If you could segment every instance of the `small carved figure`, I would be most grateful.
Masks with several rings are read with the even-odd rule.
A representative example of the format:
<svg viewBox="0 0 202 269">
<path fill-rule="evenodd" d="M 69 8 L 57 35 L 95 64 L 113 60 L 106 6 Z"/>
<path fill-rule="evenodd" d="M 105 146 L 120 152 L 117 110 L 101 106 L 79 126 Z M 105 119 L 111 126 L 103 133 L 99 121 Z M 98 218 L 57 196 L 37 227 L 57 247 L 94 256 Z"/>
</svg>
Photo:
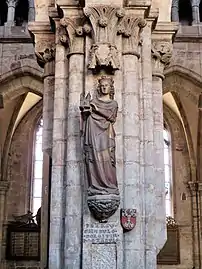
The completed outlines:
<svg viewBox="0 0 202 269">
<path fill-rule="evenodd" d="M 88 94 L 86 98 L 82 98 L 80 109 L 83 117 L 86 122 L 85 124 L 84 137 L 84 151 L 86 166 L 89 187 L 88 190 L 88 195 L 91 196 L 95 195 L 112 194 L 119 195 L 116 173 L 115 144 L 115 132 L 113 126 L 116 120 L 118 107 L 117 102 L 113 98 L 114 93 L 113 80 L 110 78 L 102 76 L 99 80 L 99 84 L 97 94 L 94 99 L 90 100 L 90 95 Z"/>
<path fill-rule="evenodd" d="M 18 216 L 13 215 L 13 217 L 15 220 L 15 222 L 25 224 L 31 224 L 31 223 L 35 224 L 34 217 L 32 212 L 28 210 L 26 214 Z"/>
</svg>

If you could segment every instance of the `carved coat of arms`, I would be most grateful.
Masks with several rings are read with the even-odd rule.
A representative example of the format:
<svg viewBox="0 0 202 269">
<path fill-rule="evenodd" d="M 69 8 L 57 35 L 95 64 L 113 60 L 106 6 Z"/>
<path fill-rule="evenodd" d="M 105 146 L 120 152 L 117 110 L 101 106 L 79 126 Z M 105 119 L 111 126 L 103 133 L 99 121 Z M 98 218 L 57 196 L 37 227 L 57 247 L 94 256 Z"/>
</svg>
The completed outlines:
<svg viewBox="0 0 202 269">
<path fill-rule="evenodd" d="M 121 224 L 124 230 L 127 231 L 131 231 L 136 225 L 136 209 L 121 209 Z"/>
</svg>

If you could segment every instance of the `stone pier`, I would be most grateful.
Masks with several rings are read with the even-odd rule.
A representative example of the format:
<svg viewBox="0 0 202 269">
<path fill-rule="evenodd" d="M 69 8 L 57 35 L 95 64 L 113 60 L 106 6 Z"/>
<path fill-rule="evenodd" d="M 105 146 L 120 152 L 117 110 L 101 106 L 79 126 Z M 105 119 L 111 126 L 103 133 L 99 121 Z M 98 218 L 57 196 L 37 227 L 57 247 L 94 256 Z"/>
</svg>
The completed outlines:
<svg viewBox="0 0 202 269">
<path fill-rule="evenodd" d="M 50 187 L 50 222 L 49 255 L 42 254 L 42 265 L 48 264 L 48 269 L 133 269 L 156 269 L 156 256 L 166 241 L 164 177 L 163 168 L 163 126 L 162 87 L 163 73 L 165 66 L 169 63 L 172 53 L 172 38 L 177 29 L 176 24 L 168 22 L 158 22 L 158 11 L 153 8 L 152 1 L 127 1 L 119 0 L 115 1 L 103 0 L 70 1 L 58 0 L 56 9 L 52 3 L 47 11 L 51 24 L 51 29 L 48 21 L 38 21 L 30 23 L 29 28 L 35 36 L 35 48 L 39 63 L 43 66 L 45 71 L 44 84 L 44 150 L 52 160 L 52 169 Z M 113 82 L 113 98 L 118 104 L 118 110 L 116 120 L 114 124 L 116 147 L 116 173 L 118 184 L 119 196 L 97 196 L 92 205 L 92 197 L 88 197 L 88 173 L 84 156 L 85 148 L 83 143 L 85 136 L 83 132 L 85 123 L 78 108 L 81 107 L 80 96 L 95 95 L 99 80 L 103 76 Z"/>
</svg>

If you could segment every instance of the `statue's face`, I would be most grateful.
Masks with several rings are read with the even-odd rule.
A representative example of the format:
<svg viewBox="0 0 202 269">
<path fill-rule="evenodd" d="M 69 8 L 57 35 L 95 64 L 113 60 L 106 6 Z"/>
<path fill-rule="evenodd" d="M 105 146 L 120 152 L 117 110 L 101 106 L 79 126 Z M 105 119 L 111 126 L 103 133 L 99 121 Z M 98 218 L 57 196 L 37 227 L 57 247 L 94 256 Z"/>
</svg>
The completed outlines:
<svg viewBox="0 0 202 269">
<path fill-rule="evenodd" d="M 101 80 L 100 85 L 100 89 L 102 94 L 104 95 L 108 95 L 110 93 L 111 87 L 111 86 L 108 80 L 104 79 L 106 80 Z"/>
</svg>

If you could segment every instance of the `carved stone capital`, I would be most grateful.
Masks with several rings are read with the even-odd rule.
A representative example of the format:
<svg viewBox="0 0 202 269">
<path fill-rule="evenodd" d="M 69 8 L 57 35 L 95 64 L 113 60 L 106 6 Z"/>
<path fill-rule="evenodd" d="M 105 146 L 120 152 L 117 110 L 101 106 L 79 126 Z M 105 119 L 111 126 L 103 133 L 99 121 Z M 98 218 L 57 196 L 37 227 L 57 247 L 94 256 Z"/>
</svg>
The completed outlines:
<svg viewBox="0 0 202 269">
<path fill-rule="evenodd" d="M 188 187 L 190 191 L 190 192 L 192 195 L 198 192 L 199 190 L 199 183 L 198 182 L 194 182 L 190 181 L 189 183 L 188 181 Z"/>
<path fill-rule="evenodd" d="M 114 7 L 110 6 L 100 5 L 98 6 L 88 7 L 84 8 L 84 13 L 87 18 L 89 18 L 90 23 L 92 27 L 92 34 L 93 44 L 91 48 L 89 62 L 88 67 L 95 73 L 99 73 L 102 68 L 107 73 L 114 73 L 114 71 L 120 68 L 120 64 L 118 51 L 116 45 L 116 41 L 118 25 L 120 21 L 125 15 L 124 9 Z"/>
<path fill-rule="evenodd" d="M 179 0 L 172 0 L 172 7 L 175 7 L 179 8 Z"/>
<path fill-rule="evenodd" d="M 151 54 L 152 52 L 152 64 L 153 76 L 159 77 L 163 79 L 164 77 L 163 72 L 165 67 L 170 63 L 172 55 L 172 44 L 169 42 L 153 42 L 152 47 Z"/>
<path fill-rule="evenodd" d="M 10 7 L 16 7 L 18 3 L 18 0 L 6 0 L 6 2 L 9 8 Z"/>
<path fill-rule="evenodd" d="M 55 43 L 50 40 L 44 40 L 40 39 L 36 44 L 35 53 L 37 57 L 38 64 L 43 68 L 45 64 L 54 60 L 55 58 Z"/>
<path fill-rule="evenodd" d="M 118 25 L 119 20 L 124 17 L 125 14 L 124 9 L 116 8 L 116 7 L 101 5 L 96 6 L 88 7 L 84 8 L 84 13 L 87 18 L 89 18 L 92 28 L 92 36 L 94 43 L 108 43 L 115 44 L 116 38 L 116 29 Z"/>
<path fill-rule="evenodd" d="M 140 35 L 141 29 L 145 27 L 146 25 L 146 20 L 142 19 L 143 18 L 138 18 L 131 16 L 125 16 L 120 23 L 118 28 L 117 33 L 118 34 L 123 36 L 123 54 L 130 54 L 138 56 L 136 57 L 140 57 L 140 56 L 138 52 L 138 47 L 140 40 Z"/>
<path fill-rule="evenodd" d="M 83 18 L 76 18 L 72 19 L 68 18 L 62 18 L 60 21 L 60 26 L 61 26 L 58 32 L 60 41 L 63 45 L 68 47 L 69 49 L 69 54 L 76 53 L 82 54 L 84 53 L 83 40 L 84 35 L 89 34 L 91 31 L 91 27 L 87 24 L 85 22 Z"/>
</svg>

